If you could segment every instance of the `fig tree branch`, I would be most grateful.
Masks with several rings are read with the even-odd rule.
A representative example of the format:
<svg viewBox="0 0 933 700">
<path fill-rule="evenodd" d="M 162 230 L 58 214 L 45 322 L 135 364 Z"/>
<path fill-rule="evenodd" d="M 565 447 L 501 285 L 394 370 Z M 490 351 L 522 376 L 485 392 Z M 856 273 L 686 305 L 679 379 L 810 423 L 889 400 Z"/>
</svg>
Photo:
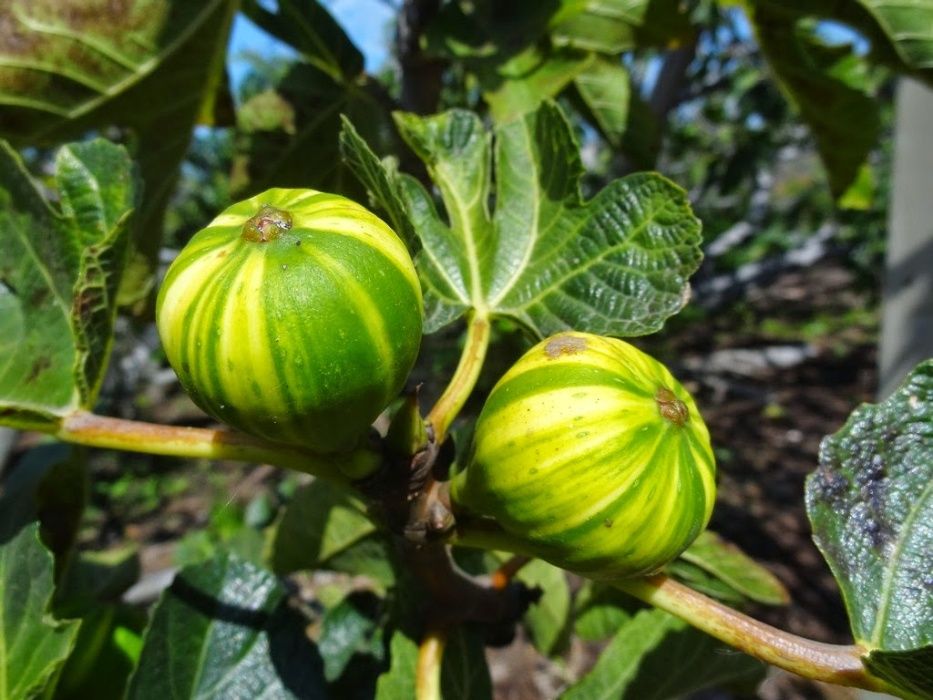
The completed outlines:
<svg viewBox="0 0 933 700">
<path fill-rule="evenodd" d="M 864 649 L 854 645 L 845 646 L 822 643 L 785 632 L 747 616 L 664 575 L 643 578 L 612 581 L 613 585 L 641 600 L 678 617 L 704 632 L 749 655 L 800 676 L 830 683 L 884 692 L 889 690 L 884 682 L 869 674 L 861 660 Z"/>
<path fill-rule="evenodd" d="M 64 441 L 87 446 L 167 456 L 268 463 L 302 471 L 347 485 L 350 481 L 343 473 L 353 473 L 362 463 L 377 460 L 378 456 L 363 449 L 337 456 L 323 456 L 295 447 L 268 442 L 233 430 L 168 426 L 102 416 L 83 411 L 71 414 L 64 419 L 54 435 Z"/>
</svg>

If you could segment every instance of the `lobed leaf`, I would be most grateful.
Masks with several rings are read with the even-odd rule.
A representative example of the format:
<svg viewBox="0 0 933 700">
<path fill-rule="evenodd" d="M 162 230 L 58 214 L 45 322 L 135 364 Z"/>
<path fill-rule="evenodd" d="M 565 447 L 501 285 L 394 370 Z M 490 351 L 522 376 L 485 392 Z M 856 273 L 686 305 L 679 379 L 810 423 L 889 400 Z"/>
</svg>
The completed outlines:
<svg viewBox="0 0 933 700">
<path fill-rule="evenodd" d="M 0 417 L 5 423 L 23 427 L 46 427 L 75 409 L 94 405 L 110 351 L 117 292 L 124 266 L 129 235 L 128 221 L 136 198 L 132 165 L 124 149 L 99 139 L 90 142 L 64 146 L 56 157 L 56 179 L 60 202 L 57 208 L 47 203 L 16 153 L 0 142 L 0 246 L 5 252 L 0 264 L 0 386 Z"/>
<path fill-rule="evenodd" d="M 865 661 L 872 670 L 895 684 L 925 676 L 924 693 L 933 692 L 931 657 L 933 646 L 933 598 L 929 576 L 933 568 L 933 360 L 920 364 L 897 391 L 882 403 L 857 408 L 839 432 L 823 440 L 819 468 L 807 481 L 806 502 L 816 541 L 840 585 L 855 639 L 871 652 Z"/>
<path fill-rule="evenodd" d="M 230 697 L 240 698 L 296 698 L 325 697 L 326 689 L 320 655 L 304 631 L 308 622 L 287 603 L 285 590 L 277 578 L 269 573 L 225 554 L 210 561 L 183 569 L 155 607 L 143 644 L 138 666 L 130 681 L 128 697 L 133 699 L 178 697 L 183 698 Z"/>
<path fill-rule="evenodd" d="M 495 153 L 496 209 L 490 214 L 492 155 L 491 138 L 476 115 L 458 109 L 428 118 L 400 114 L 396 119 L 403 137 L 425 163 L 443 198 L 448 221 L 442 220 L 429 193 L 418 181 L 385 168 L 370 151 L 348 136 L 343 141 L 345 158 L 384 209 L 404 213 L 423 244 L 416 260 L 426 297 L 426 329 L 432 333 L 472 308 L 516 320 L 540 337 L 570 328 L 608 335 L 629 336 L 654 332 L 687 301 L 687 279 L 700 263 L 700 224 L 691 211 L 683 190 L 657 174 L 637 174 L 613 182 L 587 203 L 578 191 L 582 168 L 573 129 L 557 105 L 546 103 L 533 113 L 496 129 Z"/>
</svg>

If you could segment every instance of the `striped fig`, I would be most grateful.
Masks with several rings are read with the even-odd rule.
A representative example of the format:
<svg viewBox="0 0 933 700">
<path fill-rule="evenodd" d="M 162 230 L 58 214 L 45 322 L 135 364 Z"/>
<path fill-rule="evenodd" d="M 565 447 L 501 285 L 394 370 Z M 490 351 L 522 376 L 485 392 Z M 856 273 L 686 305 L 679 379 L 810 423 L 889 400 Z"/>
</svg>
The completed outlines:
<svg viewBox="0 0 933 700">
<path fill-rule="evenodd" d="M 352 449 L 381 410 L 399 393 L 417 356 L 422 332 L 422 296 L 413 263 L 401 239 L 381 220 L 359 204 L 340 196 L 302 189 L 272 189 L 226 209 L 187 244 L 168 271 L 157 300 L 157 324 L 166 355 L 192 399 L 210 415 L 241 430 L 268 440 L 304 446 L 322 453 Z"/>
<path fill-rule="evenodd" d="M 452 476 L 451 497 L 457 510 L 496 519 L 505 530 L 523 539 L 538 556 L 567 569 L 598 579 L 653 573 L 682 552 L 708 524 L 715 497 L 715 466 L 708 431 L 691 397 L 662 364 L 624 341 L 572 332 L 555 335 L 532 348 L 497 382 L 480 413 L 467 466 Z"/>
</svg>

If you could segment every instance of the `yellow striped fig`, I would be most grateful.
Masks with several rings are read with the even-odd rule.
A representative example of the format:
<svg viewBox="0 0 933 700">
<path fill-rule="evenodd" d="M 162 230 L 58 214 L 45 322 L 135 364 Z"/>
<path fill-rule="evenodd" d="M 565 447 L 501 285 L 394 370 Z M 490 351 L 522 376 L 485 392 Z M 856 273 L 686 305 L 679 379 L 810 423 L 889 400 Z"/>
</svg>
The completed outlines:
<svg viewBox="0 0 933 700">
<path fill-rule="evenodd" d="M 533 553 L 561 567 L 595 578 L 634 576 L 654 572 L 681 553 L 706 528 L 715 500 L 715 466 L 708 431 L 690 395 L 661 363 L 621 340 L 574 332 L 559 334 L 533 347 L 502 378 L 493 389 L 479 417 L 467 466 L 452 477 L 450 493 L 456 509 L 496 519 L 505 530 L 524 539 Z"/>
<path fill-rule="evenodd" d="M 323 453 L 352 449 L 381 410 L 399 393 L 414 362 L 420 345 L 423 309 L 420 287 L 410 255 L 394 231 L 368 210 L 345 197 L 302 189 L 272 189 L 228 208 L 190 240 L 168 271 L 157 300 L 157 326 L 169 361 L 193 400 L 210 415 L 248 433 L 274 441 L 305 446 Z"/>
</svg>

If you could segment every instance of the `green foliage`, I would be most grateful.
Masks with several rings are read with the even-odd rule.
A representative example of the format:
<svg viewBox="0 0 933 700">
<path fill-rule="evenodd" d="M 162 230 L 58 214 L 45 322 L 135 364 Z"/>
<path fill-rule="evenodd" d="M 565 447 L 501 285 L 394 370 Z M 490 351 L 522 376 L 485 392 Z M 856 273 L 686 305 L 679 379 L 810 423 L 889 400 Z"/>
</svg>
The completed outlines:
<svg viewBox="0 0 933 700">
<path fill-rule="evenodd" d="M 538 588 L 541 592 L 541 597 L 526 613 L 524 620 L 534 646 L 545 656 L 554 656 L 562 652 L 567 643 L 571 620 L 571 593 L 567 578 L 563 570 L 540 560 L 534 560 L 523 568 L 518 574 L 517 579 L 533 589 Z"/>
<path fill-rule="evenodd" d="M 0 241 L 5 253 L 0 269 L 0 350 L 7 360 L 0 371 L 0 409 L 6 416 L 5 422 L 27 427 L 51 425 L 71 411 L 94 405 L 111 345 L 116 293 L 125 260 L 129 220 L 135 196 L 131 162 L 123 149 L 102 140 L 62 147 L 56 158 L 56 179 L 61 205 L 50 206 L 14 151 L 0 143 Z"/>
<path fill-rule="evenodd" d="M 142 0 L 120 4 L 106 10 L 90 0 L 69 0 L 67 12 L 62 12 L 62 3 L 13 0 L 0 9 L 0 97 L 4 112 L 0 125 L 0 135 L 22 145 L 51 145 L 111 126 L 129 127 L 134 131 L 134 155 L 147 191 L 139 212 L 135 244 L 142 258 L 141 273 L 126 281 L 130 297 L 148 289 L 162 235 L 164 209 L 171 195 L 196 122 L 212 123 L 215 111 L 229 105 L 222 68 L 228 30 L 237 2 L 225 0 L 191 3 L 184 0 Z"/>
<path fill-rule="evenodd" d="M 659 700 L 679 697 L 712 685 L 741 683 L 753 689 L 763 677 L 765 668 L 761 663 L 747 656 L 730 651 L 727 647 L 660 610 L 643 610 L 621 625 L 591 671 L 561 696 L 562 700 L 632 698 Z M 678 663 L 672 665 L 672 659 L 679 659 Z"/>
<path fill-rule="evenodd" d="M 764 54 L 789 100 L 796 106 L 814 134 L 819 152 L 827 171 L 831 190 L 834 196 L 863 209 L 872 199 L 849 190 L 865 186 L 862 181 L 868 178 L 866 159 L 877 140 L 880 126 L 879 110 L 870 92 L 872 81 L 865 64 L 851 46 L 830 46 L 821 40 L 813 23 L 762 6 L 753 12 L 756 34 Z"/>
<path fill-rule="evenodd" d="M 687 276 L 699 265 L 699 222 L 692 216 L 684 193 L 676 185 L 655 174 L 639 174 L 613 183 L 587 203 L 578 193 L 582 167 L 570 125 L 558 107 L 548 105 L 496 130 L 496 212 L 490 215 L 491 139 L 476 116 L 458 110 L 428 118 L 400 114 L 397 119 L 402 134 L 428 168 L 443 197 L 450 226 L 441 219 L 423 185 L 382 165 L 351 131 L 342 142 L 350 165 L 385 210 L 407 218 L 424 246 L 416 259 L 425 292 L 427 331 L 437 331 L 471 308 L 514 319 L 540 337 L 569 328 L 621 336 L 655 332 L 667 317 L 684 306 Z"/>
<path fill-rule="evenodd" d="M 238 113 L 238 137 L 234 166 L 233 187 L 239 196 L 260 192 L 271 187 L 307 187 L 354 196 L 362 195 L 339 158 L 337 143 L 341 114 L 351 118 L 367 137 L 384 148 L 395 148 L 384 88 L 362 72 L 362 54 L 319 2 L 290 0 L 278 4 L 276 13 L 270 12 L 254 0 L 249 0 L 244 7 L 247 16 L 272 35 L 298 51 L 301 60 L 288 65 L 280 76 L 263 81 L 265 89 L 248 96 Z"/>
<path fill-rule="evenodd" d="M 713 532 L 708 530 L 700 535 L 681 556 L 682 559 L 713 575 L 746 598 L 767 605 L 783 605 L 789 603 L 789 594 L 779 580 L 771 573 L 733 545 L 725 541 Z"/>
<path fill-rule="evenodd" d="M 284 698 L 320 697 L 324 692 L 323 666 L 318 651 L 304 633 L 307 621 L 288 605 L 285 589 L 272 574 L 230 557 L 221 555 L 211 561 L 189 567 L 181 572 L 156 606 L 146 633 L 138 667 L 131 678 L 128 698 L 201 697 L 235 696 L 252 697 L 269 694 Z"/>
<path fill-rule="evenodd" d="M 274 532 L 269 557 L 272 569 L 281 574 L 302 570 L 329 569 L 367 575 L 381 585 L 390 585 L 394 579 L 391 567 L 387 560 L 387 547 L 372 521 L 366 516 L 363 503 L 343 490 L 323 480 L 318 480 L 299 490 L 285 511 Z"/>
<path fill-rule="evenodd" d="M 920 365 L 897 391 L 882 404 L 857 408 L 840 432 L 825 439 L 821 447 L 820 469 L 807 481 L 807 509 L 813 525 L 815 540 L 832 568 L 843 593 L 855 639 L 870 651 L 869 663 L 875 671 L 904 690 L 922 696 L 933 691 L 928 670 L 925 677 L 917 666 L 929 661 L 933 640 L 933 599 L 923 582 L 933 568 L 933 532 L 929 529 L 933 511 L 933 360 Z"/>
<path fill-rule="evenodd" d="M 74 645 L 79 626 L 78 622 L 60 622 L 53 619 L 48 610 L 53 591 L 53 559 L 40 542 L 37 524 L 24 526 L 17 534 L 0 541 L 0 655 L 0 697 L 4 700 L 17 700 L 31 697 L 38 693 L 63 664 Z"/>
</svg>

